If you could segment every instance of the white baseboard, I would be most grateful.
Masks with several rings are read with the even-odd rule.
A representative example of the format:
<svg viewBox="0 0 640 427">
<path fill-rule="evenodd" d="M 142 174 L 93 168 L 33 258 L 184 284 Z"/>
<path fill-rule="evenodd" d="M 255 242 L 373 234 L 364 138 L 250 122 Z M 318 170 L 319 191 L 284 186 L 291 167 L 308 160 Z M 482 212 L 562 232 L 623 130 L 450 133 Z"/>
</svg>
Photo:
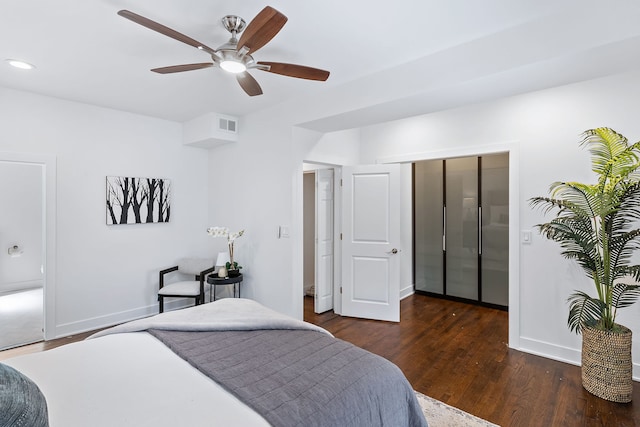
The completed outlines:
<svg viewBox="0 0 640 427">
<path fill-rule="evenodd" d="M 106 315 L 69 323 L 57 325 L 53 335 L 46 334 L 53 337 L 51 339 L 59 338 L 94 330 L 112 326 L 134 320 L 158 314 L 158 303 L 153 305 Z M 193 305 L 193 299 L 188 299 L 177 299 L 165 302 L 165 311 L 187 307 Z"/>
<path fill-rule="evenodd" d="M 517 350 L 554 360 L 570 364 L 577 366 L 581 366 L 581 350 L 557 345 L 525 337 L 520 337 L 520 347 L 515 349 Z M 640 364 L 636 363 L 633 363 L 633 381 L 640 381 Z"/>
<path fill-rule="evenodd" d="M 405 298 L 414 294 L 414 289 L 413 285 L 410 285 L 405 287 L 400 290 L 400 300 L 404 299 Z"/>
<path fill-rule="evenodd" d="M 0 286 L 0 295 L 6 295 L 27 290 L 39 288 L 43 287 L 43 280 L 32 280 L 28 281 L 5 283 Z"/>
</svg>

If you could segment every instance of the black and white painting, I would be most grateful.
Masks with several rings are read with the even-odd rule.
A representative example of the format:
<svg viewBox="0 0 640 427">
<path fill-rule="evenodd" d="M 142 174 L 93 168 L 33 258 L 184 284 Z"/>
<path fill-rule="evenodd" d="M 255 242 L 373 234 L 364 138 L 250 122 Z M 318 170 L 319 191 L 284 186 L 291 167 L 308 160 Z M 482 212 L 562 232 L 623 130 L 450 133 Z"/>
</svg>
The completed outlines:
<svg viewBox="0 0 640 427">
<path fill-rule="evenodd" d="M 171 186 L 169 179 L 127 177 L 119 177 L 107 176 L 106 181 L 106 225 L 123 224 L 157 223 L 168 222 L 170 218 Z"/>
</svg>

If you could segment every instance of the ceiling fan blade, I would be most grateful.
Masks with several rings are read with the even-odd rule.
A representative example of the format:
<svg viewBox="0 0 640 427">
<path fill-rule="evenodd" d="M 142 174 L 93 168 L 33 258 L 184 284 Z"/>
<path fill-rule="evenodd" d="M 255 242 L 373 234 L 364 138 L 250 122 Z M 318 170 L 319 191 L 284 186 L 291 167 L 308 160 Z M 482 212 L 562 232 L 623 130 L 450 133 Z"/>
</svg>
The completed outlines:
<svg viewBox="0 0 640 427">
<path fill-rule="evenodd" d="M 213 55 L 216 51 L 200 42 L 174 30 L 147 18 L 127 10 L 121 10 L 116 13 L 121 16 L 143 26 L 179 41 L 207 52 Z"/>
<path fill-rule="evenodd" d="M 263 94 L 261 87 L 255 79 L 255 78 L 245 71 L 241 73 L 236 74 L 237 81 L 245 92 L 250 96 L 255 96 Z"/>
<path fill-rule="evenodd" d="M 248 48 L 251 53 L 256 51 L 265 45 L 280 31 L 287 21 L 288 18 L 280 12 L 270 6 L 266 6 L 247 26 L 243 32 L 237 44 L 238 51 L 243 47 Z"/>
<path fill-rule="evenodd" d="M 208 68 L 215 65 L 212 63 L 196 63 L 192 64 L 187 64 L 171 66 L 157 68 L 151 69 L 151 71 L 162 74 L 166 74 L 180 72 L 195 70 L 199 69 Z"/>
<path fill-rule="evenodd" d="M 260 61 L 256 64 L 270 66 L 269 70 L 258 68 L 269 72 L 297 78 L 322 81 L 326 81 L 331 72 L 320 69 L 300 65 L 284 63 Z"/>
</svg>

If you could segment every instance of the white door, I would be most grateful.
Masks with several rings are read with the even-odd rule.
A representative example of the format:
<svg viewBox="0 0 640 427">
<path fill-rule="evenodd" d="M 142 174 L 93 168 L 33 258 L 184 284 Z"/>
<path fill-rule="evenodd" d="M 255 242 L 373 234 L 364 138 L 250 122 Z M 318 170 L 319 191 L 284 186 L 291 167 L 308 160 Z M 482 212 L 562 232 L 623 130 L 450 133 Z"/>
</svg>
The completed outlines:
<svg viewBox="0 0 640 427">
<path fill-rule="evenodd" d="M 390 321 L 400 321 L 399 289 L 400 279 L 400 164 L 343 167 L 342 204 L 343 208 L 342 267 L 342 315 Z"/>
<path fill-rule="evenodd" d="M 314 312 L 321 313 L 333 309 L 333 276 L 334 272 L 333 257 L 333 252 L 334 242 L 333 238 L 334 228 L 334 196 L 333 191 L 334 173 L 333 169 L 320 169 L 316 171 L 316 221 L 315 244 L 315 299 Z"/>
</svg>

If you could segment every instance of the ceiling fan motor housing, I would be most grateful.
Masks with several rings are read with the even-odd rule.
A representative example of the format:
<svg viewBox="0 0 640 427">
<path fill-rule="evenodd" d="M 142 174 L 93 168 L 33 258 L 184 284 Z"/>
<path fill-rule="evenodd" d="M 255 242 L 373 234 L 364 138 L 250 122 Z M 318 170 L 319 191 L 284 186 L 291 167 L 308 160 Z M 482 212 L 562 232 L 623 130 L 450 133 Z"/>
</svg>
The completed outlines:
<svg viewBox="0 0 640 427">
<path fill-rule="evenodd" d="M 228 15 L 223 17 L 221 21 L 226 30 L 230 32 L 234 35 L 242 32 L 245 28 L 246 24 L 245 20 L 238 16 L 232 15 Z"/>
</svg>

